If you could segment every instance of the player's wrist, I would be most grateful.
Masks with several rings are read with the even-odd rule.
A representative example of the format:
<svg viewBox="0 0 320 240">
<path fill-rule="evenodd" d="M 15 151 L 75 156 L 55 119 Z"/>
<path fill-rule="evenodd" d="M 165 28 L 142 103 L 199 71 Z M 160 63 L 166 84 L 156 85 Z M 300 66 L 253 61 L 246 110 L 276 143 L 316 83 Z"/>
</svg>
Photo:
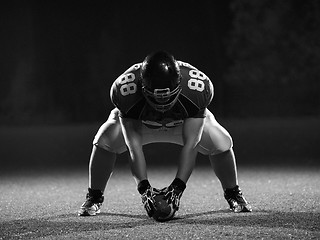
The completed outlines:
<svg viewBox="0 0 320 240">
<path fill-rule="evenodd" d="M 138 183 L 137 189 L 140 194 L 146 193 L 145 192 L 146 190 L 150 188 L 151 188 L 151 186 L 148 180 L 146 179 L 143 180 Z"/>
<path fill-rule="evenodd" d="M 175 178 L 171 184 L 172 187 L 177 190 L 182 192 L 184 191 L 186 187 L 186 183 L 179 178 Z"/>
</svg>

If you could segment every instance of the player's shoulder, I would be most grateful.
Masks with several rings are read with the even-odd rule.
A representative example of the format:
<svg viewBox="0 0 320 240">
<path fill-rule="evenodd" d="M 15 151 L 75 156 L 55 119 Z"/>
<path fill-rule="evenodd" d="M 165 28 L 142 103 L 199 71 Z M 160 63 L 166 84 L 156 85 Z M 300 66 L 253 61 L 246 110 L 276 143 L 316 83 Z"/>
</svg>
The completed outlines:
<svg viewBox="0 0 320 240">
<path fill-rule="evenodd" d="M 178 66 L 179 64 L 180 69 L 192 69 L 196 70 L 198 69 L 189 63 L 179 60 L 177 60 Z"/>
<path fill-rule="evenodd" d="M 131 108 L 142 98 L 141 86 L 140 71 L 141 63 L 137 63 L 130 67 L 125 71 L 114 81 L 110 90 L 110 97 L 114 105 L 118 108 L 123 112 L 127 112 Z"/>
<path fill-rule="evenodd" d="M 114 82 L 115 87 L 116 86 L 120 86 L 126 83 L 133 82 L 138 82 L 140 77 L 140 68 L 142 64 L 140 63 L 136 63 L 130 67 L 119 76 L 117 78 Z"/>
<path fill-rule="evenodd" d="M 133 73 L 134 74 L 139 74 L 140 69 L 142 65 L 142 63 L 138 63 L 134 64 L 126 70 L 123 74 Z"/>
<path fill-rule="evenodd" d="M 180 69 L 182 76 L 183 77 L 187 78 L 192 77 L 199 77 L 203 80 L 207 79 L 208 81 L 209 79 L 209 77 L 203 72 L 196 67 L 192 65 L 189 63 L 181 61 L 177 61 L 180 68 Z"/>
<path fill-rule="evenodd" d="M 188 63 L 180 61 L 178 61 L 178 65 L 179 63 L 182 79 L 182 83 L 188 83 L 189 85 L 195 82 L 197 82 L 201 85 L 202 85 L 201 81 L 202 82 L 206 85 L 210 84 L 211 82 L 211 81 L 207 75 L 203 72 L 194 66 Z"/>
<path fill-rule="evenodd" d="M 180 68 L 181 74 L 182 80 L 181 78 L 182 93 L 187 99 L 196 104 L 200 108 L 206 107 L 211 102 L 214 92 L 213 85 L 211 81 L 207 75 L 194 66 L 188 63 L 182 61 L 178 61 Z"/>
</svg>

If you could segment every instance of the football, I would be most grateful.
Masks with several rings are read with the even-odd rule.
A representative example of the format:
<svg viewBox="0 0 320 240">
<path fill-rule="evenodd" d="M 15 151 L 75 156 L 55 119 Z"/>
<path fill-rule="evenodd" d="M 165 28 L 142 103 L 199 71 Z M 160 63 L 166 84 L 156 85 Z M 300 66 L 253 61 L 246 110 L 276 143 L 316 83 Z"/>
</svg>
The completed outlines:
<svg viewBox="0 0 320 240">
<path fill-rule="evenodd" d="M 153 218 L 157 221 L 167 221 L 173 218 L 175 213 L 175 211 L 172 206 L 172 204 L 168 204 L 166 200 L 164 198 L 164 194 L 158 194 L 154 197 L 155 203 L 155 213 L 153 214 Z"/>
</svg>

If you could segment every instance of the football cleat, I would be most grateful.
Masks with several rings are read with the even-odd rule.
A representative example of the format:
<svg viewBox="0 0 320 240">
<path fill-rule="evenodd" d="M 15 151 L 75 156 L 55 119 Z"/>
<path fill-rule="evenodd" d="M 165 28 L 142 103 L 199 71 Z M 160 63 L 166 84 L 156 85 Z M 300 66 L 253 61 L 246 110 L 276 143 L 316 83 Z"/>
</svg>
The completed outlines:
<svg viewBox="0 0 320 240">
<path fill-rule="evenodd" d="M 243 196 L 242 193 L 241 188 L 240 190 L 239 186 L 235 186 L 235 187 L 230 189 L 226 189 L 224 193 L 224 196 L 228 203 L 231 211 L 236 212 L 234 213 L 245 212 L 251 212 L 252 210 L 251 206 L 250 205 Z"/>
<path fill-rule="evenodd" d="M 94 216 L 99 213 L 102 205 L 102 203 L 104 200 L 104 198 L 101 191 L 99 190 L 93 190 L 89 189 L 89 191 L 86 196 L 86 200 L 82 205 L 79 211 L 78 212 L 78 216 Z"/>
</svg>

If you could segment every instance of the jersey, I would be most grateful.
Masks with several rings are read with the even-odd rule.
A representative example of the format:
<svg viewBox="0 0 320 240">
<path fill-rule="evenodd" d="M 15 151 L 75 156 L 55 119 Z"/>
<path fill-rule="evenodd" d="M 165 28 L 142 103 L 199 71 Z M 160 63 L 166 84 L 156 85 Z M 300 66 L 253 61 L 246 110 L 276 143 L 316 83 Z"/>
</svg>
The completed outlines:
<svg viewBox="0 0 320 240">
<path fill-rule="evenodd" d="M 115 80 L 110 90 L 110 97 L 115 107 L 119 109 L 120 113 L 120 117 L 141 120 L 143 124 L 150 128 L 170 128 L 180 125 L 188 118 L 205 118 L 205 110 L 212 100 L 214 93 L 212 82 L 205 74 L 189 64 L 181 61 L 177 61 L 180 67 L 181 79 L 181 85 L 182 89 L 177 101 L 171 109 L 163 113 L 155 110 L 148 104 L 142 92 L 142 86 L 140 72 L 141 63 L 135 64 L 127 70 Z"/>
</svg>

